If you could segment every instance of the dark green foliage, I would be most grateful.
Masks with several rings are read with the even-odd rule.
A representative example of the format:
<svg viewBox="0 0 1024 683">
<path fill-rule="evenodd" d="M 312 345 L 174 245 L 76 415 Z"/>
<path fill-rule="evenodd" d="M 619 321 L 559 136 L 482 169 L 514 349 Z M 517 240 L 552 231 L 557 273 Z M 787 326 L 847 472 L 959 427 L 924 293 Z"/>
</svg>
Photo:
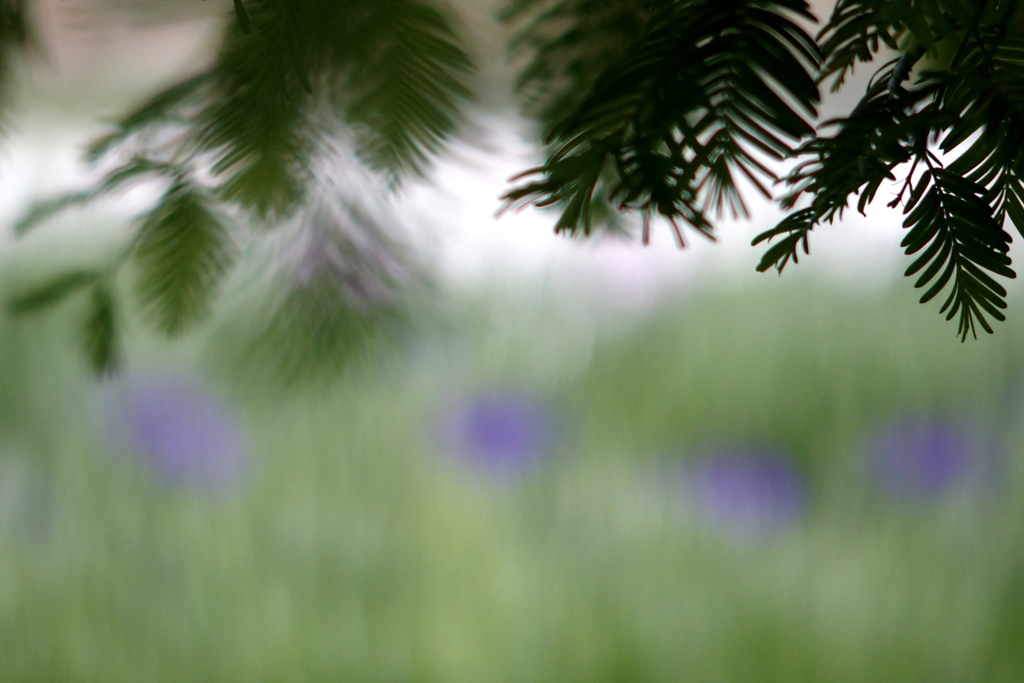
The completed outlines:
<svg viewBox="0 0 1024 683">
<path fill-rule="evenodd" d="M 19 314 L 24 314 L 36 312 L 58 304 L 87 286 L 93 283 L 101 276 L 97 273 L 88 271 L 73 271 L 57 278 L 38 288 L 27 292 L 16 297 L 10 301 L 9 307 L 12 313 Z"/>
<path fill-rule="evenodd" d="M 141 219 L 130 252 L 114 257 L 111 273 L 131 254 L 138 269 L 138 293 L 153 322 L 168 335 L 183 332 L 210 312 L 218 286 L 232 265 L 236 241 L 254 233 L 244 229 L 286 223 L 305 203 L 321 158 L 352 137 L 360 157 L 394 187 L 404 174 L 422 174 L 458 124 L 460 102 L 471 96 L 464 82 L 473 67 L 449 15 L 425 0 L 234 0 L 234 21 L 227 31 L 217 62 L 207 71 L 166 89 L 132 112 L 87 150 L 89 161 L 115 166 L 96 186 L 38 203 L 15 225 L 19 235 L 69 207 L 81 205 L 118 190 L 136 179 L 155 177 L 171 185 L 156 207 Z M 238 234 L 229 234 L 223 216 L 242 214 Z M 330 315 L 315 325 L 342 325 Z M 342 131 L 341 122 L 348 122 L 353 134 Z"/>
<path fill-rule="evenodd" d="M 909 231 L 902 244 L 910 255 L 920 253 L 905 274 L 918 276 L 915 287 L 928 287 L 921 299 L 925 303 L 950 287 L 941 309 L 949 320 L 959 315 L 958 335 L 976 334 L 975 323 L 991 333 L 988 318 L 1003 321 L 1006 291 L 989 273 L 1013 279 L 1005 222 L 1022 229 L 1024 186 L 1020 183 L 1024 164 L 1024 43 L 1006 36 L 1010 25 L 1017 21 L 1012 2 L 993 15 L 983 3 L 972 9 L 954 2 L 914 4 L 916 15 L 891 14 L 898 2 L 884 8 L 893 18 L 885 42 L 892 42 L 909 31 L 918 45 L 956 45 L 953 54 L 937 53 L 909 91 L 895 85 L 901 80 L 896 59 L 880 69 L 867 93 L 849 116 L 824 123 L 823 129 L 836 132 L 809 140 L 796 151 L 800 162 L 785 180 L 791 190 L 781 201 L 790 210 L 807 194 L 812 202 L 755 239 L 754 244 L 781 237 L 766 253 L 758 270 L 774 267 L 781 271 L 799 248 L 808 249 L 808 233 L 821 221 L 832 222 L 858 194 L 857 210 L 863 212 L 886 181 L 901 180 L 899 193 L 888 205 L 902 206 Z M 865 22 L 863 3 L 839 2 L 832 24 L 825 29 L 823 73 L 841 77 L 854 61 L 878 48 L 873 35 L 851 30 L 855 15 Z M 895 174 L 909 163 L 901 179 Z"/>
<path fill-rule="evenodd" d="M 33 204 L 27 212 L 14 224 L 13 229 L 14 234 L 19 237 L 23 236 L 29 232 L 35 227 L 71 207 L 85 204 L 99 197 L 97 191 L 91 189 L 78 192 L 70 193 L 49 199 L 39 201 Z"/>
<path fill-rule="evenodd" d="M 405 173 L 421 174 L 427 169 L 431 157 L 454 130 L 459 101 L 471 96 L 461 79 L 473 69 L 468 55 L 458 47 L 457 37 L 445 15 L 433 7 L 409 0 L 375 0 L 372 11 L 365 11 L 352 21 L 338 55 L 353 64 L 336 97 L 357 135 L 360 154 L 371 167 L 387 174 L 394 183 Z"/>
<path fill-rule="evenodd" d="M 792 142 L 813 132 L 804 115 L 814 115 L 818 94 L 811 72 L 817 62 L 817 46 L 792 17 L 812 18 L 802 0 L 695 0 L 643 4 L 652 10 L 644 30 L 596 80 L 592 89 L 573 111 L 551 126 L 545 139 L 551 150 L 546 164 L 523 175 L 532 181 L 513 189 L 505 196 L 509 206 L 557 204 L 563 210 L 555 231 L 588 235 L 597 227 L 592 220 L 596 191 L 603 182 L 610 186 L 609 197 L 620 209 L 637 209 L 647 218 L 656 214 L 671 221 L 681 242 L 679 220 L 711 238 L 713 232 L 707 212 L 747 214 L 735 182 L 737 172 L 765 194 L 769 193 L 763 182 L 776 179 L 763 160 L 786 158 Z"/>
<path fill-rule="evenodd" d="M 248 34 L 252 32 L 251 20 L 242 0 L 234 0 L 234 6 L 240 27 L 243 33 Z"/>
<path fill-rule="evenodd" d="M 369 203 L 351 194 L 352 188 L 321 190 L 317 201 L 302 213 L 285 251 L 274 256 L 279 266 L 268 284 L 265 278 L 252 285 L 258 289 L 269 285 L 269 294 L 257 293 L 260 309 L 235 321 L 234 327 L 246 328 L 244 335 L 226 333 L 223 346 L 232 350 L 225 364 L 250 381 L 259 377 L 278 389 L 332 380 L 354 358 L 370 351 L 370 343 L 398 330 L 407 314 L 403 299 L 427 285 L 414 268 L 407 247 L 398 243 Z"/>
<path fill-rule="evenodd" d="M 516 28 L 511 43 L 512 53 L 526 56 L 528 62 L 518 77 L 516 85 L 524 100 L 526 111 L 539 117 L 545 125 L 553 125 L 573 112 L 590 91 L 599 75 L 618 61 L 625 50 L 641 36 L 651 16 L 651 3 L 634 0 L 563 0 L 554 4 L 533 0 L 514 0 L 504 14 L 503 19 Z"/>
<path fill-rule="evenodd" d="M 287 216 L 302 199 L 310 180 L 310 163 L 324 137 L 335 133 L 331 118 L 341 118 L 352 124 L 362 156 L 373 169 L 386 173 L 393 182 L 404 172 L 421 173 L 455 127 L 459 101 L 470 96 L 462 80 L 473 68 L 446 14 L 417 0 L 335 2 L 331 0 L 252 0 L 245 5 L 252 29 L 230 32 L 212 79 L 211 92 L 197 118 L 195 146 L 216 156 L 212 170 L 224 180 L 221 188 L 226 198 L 254 210 L 263 218 Z"/>
<path fill-rule="evenodd" d="M 201 73 L 159 93 L 116 124 L 113 132 L 94 141 L 87 150 L 87 159 L 94 162 L 126 142 L 134 135 L 150 133 L 177 118 L 177 110 L 195 96 L 198 89 L 210 80 L 210 73 Z"/>
<path fill-rule="evenodd" d="M 247 332 L 224 360 L 229 371 L 249 382 L 286 390 L 311 385 L 328 386 L 354 359 L 366 355 L 372 348 L 372 342 L 384 340 L 402 324 L 402 312 L 395 302 L 381 302 L 371 306 L 360 306 L 345 297 L 329 279 L 319 278 L 299 285 L 280 280 L 275 283 L 281 293 L 268 299 L 251 325 L 243 327 Z"/>
<path fill-rule="evenodd" d="M 907 205 L 909 213 L 904 225 L 910 229 L 902 243 L 909 255 L 923 251 L 905 272 L 909 277 L 924 269 L 914 287 L 930 286 L 920 300 L 925 303 L 941 292 L 948 283 L 952 282 L 951 292 L 939 312 L 948 311 L 947 320 L 960 313 L 959 333 L 963 339 L 968 333 L 975 334 L 975 320 L 988 332 L 993 332 L 985 319 L 985 313 L 1000 321 L 1006 319 L 999 310 L 1005 308 L 1005 289 L 986 274 L 985 270 L 1010 278 L 1014 277 L 1007 254 L 1010 239 L 990 214 L 990 209 L 984 198 L 986 191 L 984 187 L 964 179 L 945 169 L 935 168 L 924 172 Z"/>
<path fill-rule="evenodd" d="M 250 3 L 252 28 L 249 32 L 233 31 L 228 36 L 218 64 L 211 75 L 211 88 L 203 107 L 197 115 L 194 129 L 195 145 L 202 151 L 213 155 L 212 171 L 221 180 L 220 191 L 226 199 L 252 209 L 263 219 L 287 215 L 302 198 L 304 185 L 309 179 L 308 161 L 312 153 L 312 140 L 304 114 L 310 105 L 308 68 L 304 52 L 294 37 L 293 19 L 284 0 L 261 0 Z"/>
<path fill-rule="evenodd" d="M 21 0 L 3 0 L 0 4 L 0 121 L 9 102 L 9 75 L 11 60 L 11 53 L 17 48 L 23 47 L 29 41 L 29 36 L 25 19 L 25 3 Z"/>
<path fill-rule="evenodd" d="M 170 178 L 182 175 L 182 170 L 171 165 L 140 157 L 136 157 L 110 171 L 95 187 L 36 202 L 13 226 L 15 236 L 22 237 L 36 227 L 69 208 L 85 205 L 107 194 L 114 193 L 130 183 L 151 176 Z"/>
<path fill-rule="evenodd" d="M 224 220 L 209 205 L 209 200 L 200 190 L 181 183 L 175 183 L 140 227 L 136 240 L 134 255 L 139 267 L 139 294 L 155 323 L 170 336 L 182 332 L 209 314 L 212 296 L 234 260 L 234 246 Z"/>
<path fill-rule="evenodd" d="M 863 212 L 886 181 L 895 179 L 892 170 L 909 159 L 908 142 L 904 132 L 910 132 L 909 119 L 901 104 L 890 98 L 886 84 L 894 64 L 890 64 L 848 118 L 823 122 L 818 136 L 807 141 L 796 150 L 795 154 L 801 161 L 784 181 L 793 189 L 780 200 L 783 208 L 791 210 L 805 194 L 813 197 L 810 207 L 793 212 L 773 228 L 758 235 L 753 241 L 754 245 L 777 238 L 782 238 L 768 249 L 757 268 L 762 272 L 774 267 L 781 272 L 790 259 L 797 263 L 799 249 L 809 253 L 809 233 L 820 221 L 830 221 L 841 218 L 852 196 L 859 195 L 857 209 Z M 822 132 L 835 129 L 835 133 L 828 137 Z"/>
<path fill-rule="evenodd" d="M 810 250 L 810 234 L 819 223 L 836 221 L 850 205 L 862 212 L 895 181 L 896 195 L 889 205 L 904 210 L 909 269 L 926 302 L 944 293 L 941 312 L 957 319 L 961 339 L 1002 319 L 1006 292 L 996 277 L 1015 277 L 1008 254 L 1008 224 L 1024 232 L 1024 6 L 1015 0 L 839 0 L 815 39 L 804 28 L 815 21 L 805 0 L 510 0 L 502 15 L 510 29 L 510 51 L 521 67 L 516 86 L 525 110 L 544 126 L 545 162 L 521 174 L 504 197 L 506 209 L 532 205 L 559 210 L 555 231 L 580 236 L 622 227 L 618 214 L 637 214 L 645 242 L 654 219 L 670 223 L 681 245 L 684 225 L 713 240 L 716 217 L 747 215 L 742 190 L 771 195 L 783 172 L 780 204 L 788 215 L 753 241 L 767 246 L 758 270 L 781 269 Z M 299 211 L 308 212 L 331 154 L 350 146 L 369 171 L 396 188 L 404 176 L 424 174 L 460 121 L 473 65 L 449 12 L 429 0 L 236 0 L 218 59 L 209 69 L 154 96 L 89 147 L 88 159 L 113 168 L 96 186 L 39 203 L 14 226 L 19 234 L 65 209 L 120 190 L 140 178 L 159 179 L 171 188 L 141 221 L 130 251 L 114 258 L 105 276 L 134 254 L 143 304 L 162 331 L 178 334 L 209 313 L 219 284 L 231 267 L 235 242 L 253 238 L 257 226 L 291 224 Z M 285 277 L 281 329 L 303 329 L 319 354 L 340 355 L 353 316 L 374 317 L 379 299 L 365 307 L 339 282 L 309 290 Z M 873 60 L 882 49 L 899 54 L 880 68 L 850 114 L 814 125 L 821 83 L 838 89 L 858 63 Z M 13 4 L 0 4 L 0 53 L 25 40 Z M 89 283 L 56 281 L 52 290 L 28 293 L 14 303 L 14 309 L 33 309 Z M 345 252 L 349 261 L 389 261 L 389 255 Z M 231 216 L 238 229 L 229 232 L 221 216 Z"/>
<path fill-rule="evenodd" d="M 969 13 L 966 17 L 960 2 L 939 3 L 934 0 L 839 0 L 834 7 L 831 17 L 817 37 L 824 56 L 820 70 L 819 81 L 832 80 L 831 90 L 837 91 L 856 64 L 871 61 L 882 47 L 897 51 L 903 38 L 911 31 L 915 40 L 932 49 L 937 42 L 932 26 L 943 32 L 952 28 L 949 15 L 951 9 L 962 21 L 969 20 Z"/>
<path fill-rule="evenodd" d="M 108 286 L 101 282 L 92 288 L 83 326 L 83 351 L 90 366 L 97 375 L 106 375 L 115 372 L 120 362 L 120 352 L 116 311 L 114 298 Z"/>
<path fill-rule="evenodd" d="M 547 163 L 520 176 L 529 179 L 505 195 L 509 206 L 532 204 L 561 210 L 555 231 L 587 235 L 602 224 L 597 209 L 608 199 L 620 210 L 640 210 L 646 237 L 651 216 L 667 218 L 681 239 L 680 221 L 710 236 L 709 209 L 745 213 L 734 177 L 736 170 L 766 196 L 773 173 L 764 163 L 795 157 L 780 203 L 789 213 L 777 226 L 758 235 L 753 244 L 770 243 L 757 269 L 782 268 L 809 250 L 809 234 L 818 223 L 835 221 L 856 198 L 856 210 L 864 212 L 888 182 L 903 181 L 892 207 L 903 205 L 910 231 L 904 245 L 917 258 L 908 270 L 926 290 L 924 302 L 949 288 L 942 312 L 958 319 L 961 338 L 1003 317 L 1005 290 L 989 274 L 1011 277 L 1006 220 L 1021 228 L 1024 220 L 1024 47 L 1019 41 L 1024 25 L 1024 10 L 1015 2 L 948 0 L 839 0 L 814 42 L 789 17 L 808 15 L 800 3 L 681 0 L 607 2 L 514 2 L 512 17 L 533 16 L 517 40 L 534 51 L 519 83 L 525 94 L 556 105 L 540 110 L 547 123 Z M 848 116 L 823 122 L 815 133 L 804 120 L 818 98 L 814 80 L 840 87 L 858 62 L 870 61 L 884 48 L 905 53 L 880 68 L 860 102 Z M 575 28 L 610 29 L 600 22 L 629 15 L 617 36 L 627 35 L 638 17 L 647 24 L 622 47 L 615 38 L 601 51 Z M 910 71 L 926 55 L 917 76 Z M 789 143 L 805 138 L 794 151 Z"/>
</svg>

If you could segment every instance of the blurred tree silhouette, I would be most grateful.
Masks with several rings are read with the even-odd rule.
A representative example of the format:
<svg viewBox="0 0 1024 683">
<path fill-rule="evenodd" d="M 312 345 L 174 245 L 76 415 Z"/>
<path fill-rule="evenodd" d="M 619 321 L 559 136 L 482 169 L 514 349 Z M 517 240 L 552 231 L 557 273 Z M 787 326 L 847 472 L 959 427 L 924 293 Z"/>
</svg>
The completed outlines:
<svg viewBox="0 0 1024 683">
<path fill-rule="evenodd" d="M 714 240 L 714 217 L 747 214 L 740 186 L 771 198 L 774 183 L 785 188 L 777 200 L 789 215 L 753 241 L 769 245 L 758 270 L 781 269 L 809 250 L 809 234 L 820 222 L 832 222 L 854 201 L 862 212 L 886 181 L 900 181 L 890 205 L 903 207 L 906 253 L 919 255 L 908 269 L 928 301 L 943 292 L 946 319 L 958 318 L 961 339 L 1004 318 L 1006 291 L 994 277 L 1012 278 L 1007 222 L 1024 230 L 1024 41 L 1019 30 L 1024 12 L 1015 0 L 839 0 L 816 38 L 807 30 L 816 21 L 804 0 L 512 0 L 503 15 L 522 66 L 517 86 L 525 111 L 543 125 L 547 161 L 519 176 L 504 198 L 506 208 L 549 205 L 560 212 L 555 231 L 584 236 L 617 226 L 616 216 L 636 212 L 646 241 L 654 218 L 669 224 L 681 245 L 687 228 Z M 393 190 L 407 176 L 422 175 L 459 124 L 462 107 L 470 99 L 473 64 L 454 12 L 429 0 L 234 0 L 234 14 L 213 67 L 156 95 L 88 149 L 88 158 L 108 173 L 96 187 L 40 203 L 15 226 L 20 235 L 68 206 L 86 202 L 144 179 L 160 179 L 167 189 L 151 211 L 140 217 L 133 241 L 104 272 L 62 273 L 41 290 L 26 292 L 11 304 L 18 311 L 38 310 L 84 289 L 92 291 L 84 341 L 98 372 L 110 371 L 118 361 L 113 274 L 129 261 L 137 267 L 137 292 L 154 325 L 171 335 L 188 330 L 206 315 L 243 239 L 316 206 L 314 222 L 329 213 L 354 235 L 378 229 L 358 211 L 322 211 L 323 175 L 340 142 L 352 141 L 359 160 Z M 321 258 L 317 267 L 337 266 L 344 275 L 319 277 L 343 301 L 357 291 L 352 311 L 393 303 L 394 295 L 366 296 L 396 287 L 393 263 L 378 270 L 341 262 L 376 258 L 382 251 L 346 238 L 344 258 Z M 882 48 L 900 55 L 881 65 L 860 101 L 847 116 L 815 124 L 822 83 L 838 89 L 858 62 L 871 61 Z M 0 38 L 8 51 L 25 44 L 19 2 L 0 2 Z M 776 172 L 790 159 L 792 169 L 780 179 Z"/>
</svg>

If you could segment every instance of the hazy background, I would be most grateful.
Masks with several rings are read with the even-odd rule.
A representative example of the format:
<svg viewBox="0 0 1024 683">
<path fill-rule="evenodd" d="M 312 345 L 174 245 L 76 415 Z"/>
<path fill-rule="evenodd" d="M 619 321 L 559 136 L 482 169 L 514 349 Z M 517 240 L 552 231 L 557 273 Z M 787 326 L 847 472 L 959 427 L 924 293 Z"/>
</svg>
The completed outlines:
<svg viewBox="0 0 1024 683">
<path fill-rule="evenodd" d="M 77 353 L 78 303 L 32 317 L 0 316 L 0 680 L 725 681 L 1016 681 L 1024 679 L 1024 456 L 1021 293 L 1011 291 L 1009 319 L 993 336 L 960 344 L 953 329 L 902 280 L 899 217 L 883 208 L 816 232 L 810 257 L 781 277 L 753 272 L 760 253 L 749 240 L 778 219 L 775 207 L 757 203 L 750 222 L 721 221 L 717 246 L 693 236 L 686 251 L 675 248 L 668 230 L 655 231 L 653 244 L 571 242 L 551 235 L 552 216 L 533 211 L 493 218 L 508 177 L 539 159 L 528 125 L 512 112 L 506 57 L 485 53 L 469 133 L 454 142 L 429 181 L 409 188 L 383 211 L 406 231 L 437 283 L 415 320 L 358 355 L 345 373 L 310 390 L 274 388 L 231 363 L 260 304 L 244 297 L 245 264 L 221 312 L 199 333 L 168 343 L 128 320 L 128 367 L 116 379 L 94 380 Z M 19 242 L 9 226 L 31 202 L 87 183 L 79 149 L 118 113 L 210 60 L 231 7 L 225 1 L 37 0 L 30 7 L 38 40 L 19 73 L 0 164 L 0 294 L 7 298 L 58 271 L 98 260 L 149 198 L 146 191 L 61 216 Z M 490 2 L 458 7 L 481 46 L 499 44 Z M 834 113 L 850 101 L 843 93 L 825 107 Z"/>
</svg>

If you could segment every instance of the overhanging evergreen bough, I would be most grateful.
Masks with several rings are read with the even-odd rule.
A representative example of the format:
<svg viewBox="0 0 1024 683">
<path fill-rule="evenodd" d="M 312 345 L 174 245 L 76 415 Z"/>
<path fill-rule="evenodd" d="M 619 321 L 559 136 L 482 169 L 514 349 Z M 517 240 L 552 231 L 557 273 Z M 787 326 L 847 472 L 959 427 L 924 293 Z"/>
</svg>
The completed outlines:
<svg viewBox="0 0 1024 683">
<path fill-rule="evenodd" d="M 517 87 L 524 109 L 545 128 L 546 162 L 520 175 L 505 196 L 505 209 L 531 205 L 558 210 L 555 231 L 581 237 L 617 227 L 620 214 L 638 213 L 645 242 L 653 219 L 667 221 L 682 245 L 687 228 L 714 240 L 714 219 L 724 214 L 747 215 L 739 184 L 771 197 L 777 184 L 787 217 L 753 241 L 767 248 L 758 270 L 782 269 L 809 250 L 810 232 L 822 222 L 833 222 L 851 205 L 861 212 L 895 181 L 896 195 L 889 203 L 905 213 L 903 247 L 915 258 L 907 270 L 927 302 L 935 297 L 963 340 L 1004 317 L 1006 291 L 997 278 L 1012 278 L 1008 226 L 1024 229 L 1024 12 L 1014 0 L 839 0 L 816 38 L 806 31 L 815 20 L 804 0 L 513 0 L 503 17 L 512 30 L 511 50 L 523 63 Z M 133 241 L 103 272 L 69 272 L 12 302 L 17 311 L 38 310 L 82 290 L 91 291 L 85 345 L 98 370 L 107 372 L 116 362 L 117 329 L 112 275 L 126 262 L 139 271 L 137 292 L 155 325 L 172 335 L 190 328 L 207 314 L 239 243 L 259 225 L 286 223 L 316 191 L 318 160 L 342 124 L 366 167 L 394 189 L 407 174 L 422 174 L 457 126 L 474 66 L 450 12 L 425 0 L 234 0 L 232 21 L 214 67 L 153 97 L 88 150 L 89 158 L 111 170 L 98 186 L 38 204 L 16 227 L 22 233 L 65 208 L 120 189 L 143 178 L 160 178 L 167 189 L 152 210 L 140 217 Z M 873 60 L 883 48 L 899 55 L 879 68 L 863 97 L 848 115 L 815 125 L 821 84 L 838 88 L 857 64 Z M 0 3 L 0 38 L 8 51 L 24 44 L 25 34 L 13 4 Z M 780 179 L 773 170 L 788 160 L 793 169 Z"/>
</svg>

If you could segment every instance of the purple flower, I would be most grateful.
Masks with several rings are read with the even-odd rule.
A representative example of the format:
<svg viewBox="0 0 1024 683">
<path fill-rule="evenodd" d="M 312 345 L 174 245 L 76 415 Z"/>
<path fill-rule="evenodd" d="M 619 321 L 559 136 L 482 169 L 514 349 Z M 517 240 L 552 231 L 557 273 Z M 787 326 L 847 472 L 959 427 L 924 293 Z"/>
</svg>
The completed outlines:
<svg viewBox="0 0 1024 683">
<path fill-rule="evenodd" d="M 557 439 L 558 425 L 552 409 L 541 400 L 520 394 L 494 391 L 477 396 L 450 409 L 441 419 L 439 441 L 444 450 L 486 472 L 506 476 L 527 473 L 553 450 Z"/>
<path fill-rule="evenodd" d="M 793 524 L 801 518 L 807 503 L 807 488 L 804 475 L 789 457 L 780 451 L 745 447 L 709 450 L 696 460 L 689 469 L 689 480 L 699 514 L 712 522 L 744 533 L 760 533 L 780 530 Z"/>
<path fill-rule="evenodd" d="M 920 498 L 936 497 L 962 484 L 979 470 L 981 450 L 977 432 L 964 425 L 947 421 L 934 415 L 895 422 L 875 434 L 870 441 L 868 452 L 868 463 L 873 480 L 883 489 L 891 494 Z"/>
<path fill-rule="evenodd" d="M 161 480 L 169 483 L 218 488 L 239 480 L 245 466 L 246 454 L 243 437 L 237 418 L 229 405 L 182 379 L 163 377 L 133 383 L 126 388 L 117 409 L 116 427 L 122 439 L 145 456 Z"/>
</svg>

